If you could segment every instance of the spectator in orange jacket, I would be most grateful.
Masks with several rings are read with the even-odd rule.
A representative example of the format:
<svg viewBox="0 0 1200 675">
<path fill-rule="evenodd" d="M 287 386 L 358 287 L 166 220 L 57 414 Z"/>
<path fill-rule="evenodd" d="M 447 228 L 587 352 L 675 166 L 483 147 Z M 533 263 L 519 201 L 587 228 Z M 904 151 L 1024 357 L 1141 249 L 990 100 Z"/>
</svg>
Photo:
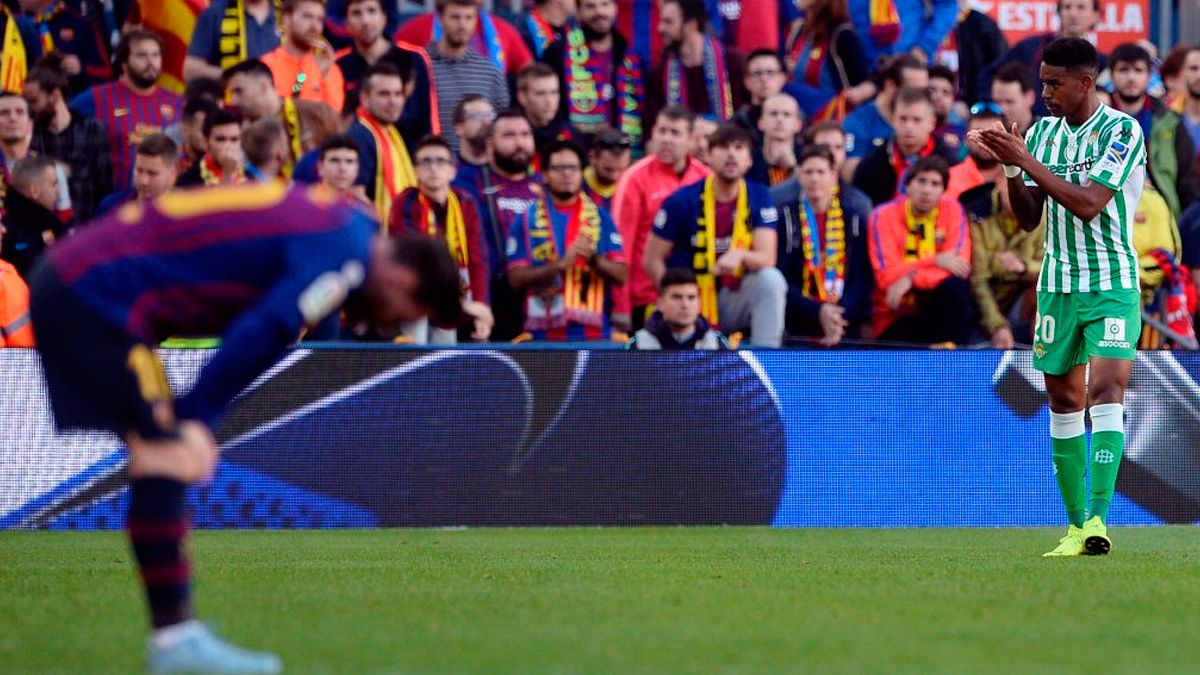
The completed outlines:
<svg viewBox="0 0 1200 675">
<path fill-rule="evenodd" d="M 906 178 L 906 194 L 876 208 L 871 217 L 869 249 L 876 280 L 873 325 L 877 340 L 931 344 L 949 342 L 960 344 L 969 341 L 973 317 L 969 282 L 971 254 L 969 231 L 964 211 L 958 202 L 944 197 L 949 168 L 945 160 L 935 155 L 917 160 Z"/>
<path fill-rule="evenodd" d="M 35 343 L 29 313 L 29 291 L 21 277 L 10 263 L 0 260 L 0 347 L 34 347 Z M 4 225 L 0 221 L 0 242 L 6 232 Z"/>
<path fill-rule="evenodd" d="M 643 254 L 656 217 L 667 198 L 679 188 L 698 181 L 711 174 L 711 170 L 688 152 L 694 121 L 692 113 L 682 106 L 668 106 L 659 113 L 651 133 L 651 144 L 656 151 L 633 164 L 621 177 L 617 184 L 611 211 L 622 238 L 628 258 L 628 283 L 614 292 L 613 324 L 620 330 L 633 333 L 642 328 L 649 314 L 648 309 L 656 300 L 658 292 L 643 267 Z"/>
</svg>

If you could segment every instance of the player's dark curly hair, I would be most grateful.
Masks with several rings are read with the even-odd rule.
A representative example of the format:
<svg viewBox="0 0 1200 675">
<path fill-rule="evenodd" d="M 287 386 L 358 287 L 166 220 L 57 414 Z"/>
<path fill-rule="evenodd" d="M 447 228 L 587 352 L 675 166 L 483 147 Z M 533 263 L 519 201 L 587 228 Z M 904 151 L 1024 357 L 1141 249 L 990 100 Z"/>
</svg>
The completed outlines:
<svg viewBox="0 0 1200 675">
<path fill-rule="evenodd" d="M 431 311 L 430 321 L 435 325 L 449 328 L 458 326 L 462 319 L 460 282 L 458 266 L 444 241 L 424 236 L 410 234 L 393 237 L 392 260 L 415 271 L 420 279 L 420 285 L 416 293 L 417 301 Z"/>
<path fill-rule="evenodd" d="M 1099 71 L 1099 61 L 1095 47 L 1085 39 L 1069 37 L 1059 37 L 1050 42 L 1043 51 L 1042 60 L 1047 65 L 1065 68 L 1073 73 L 1089 72 L 1094 75 Z"/>
</svg>

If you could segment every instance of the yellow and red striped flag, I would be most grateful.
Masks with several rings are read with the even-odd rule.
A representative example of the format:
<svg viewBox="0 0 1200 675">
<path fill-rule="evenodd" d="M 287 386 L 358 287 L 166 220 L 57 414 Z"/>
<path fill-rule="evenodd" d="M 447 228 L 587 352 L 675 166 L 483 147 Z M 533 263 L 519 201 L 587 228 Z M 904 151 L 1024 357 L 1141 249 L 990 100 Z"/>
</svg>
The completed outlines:
<svg viewBox="0 0 1200 675">
<path fill-rule="evenodd" d="M 198 14 L 209 5 L 209 0 L 137 0 L 137 6 L 142 26 L 159 34 L 164 38 L 165 46 L 163 57 L 163 74 L 160 82 L 166 88 L 179 93 L 184 91 L 183 64 Z"/>
</svg>

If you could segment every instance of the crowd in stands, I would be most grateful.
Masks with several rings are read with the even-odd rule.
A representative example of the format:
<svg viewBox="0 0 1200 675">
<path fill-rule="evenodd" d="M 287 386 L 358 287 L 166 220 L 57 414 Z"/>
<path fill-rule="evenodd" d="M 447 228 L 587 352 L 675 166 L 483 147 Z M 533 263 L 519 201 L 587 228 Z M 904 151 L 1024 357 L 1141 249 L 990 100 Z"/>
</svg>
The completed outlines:
<svg viewBox="0 0 1200 675">
<path fill-rule="evenodd" d="M 1046 225 L 1027 233 L 1015 222 L 1000 165 L 963 142 L 967 130 L 1003 125 L 1023 133 L 1043 114 L 1038 71 L 1042 49 L 1057 35 L 1094 39 L 1103 0 L 1058 0 L 1058 31 L 1008 44 L 995 22 L 963 0 L 540 0 L 504 17 L 472 0 L 439 0 L 433 13 L 403 17 L 395 0 L 211 0 L 197 18 L 179 72 L 170 78 L 165 59 L 171 37 L 143 26 L 137 2 L 118 2 L 114 17 L 96 0 L 2 0 L 0 66 L 0 345 L 30 345 L 24 278 L 44 250 L 105 214 L 180 189 L 271 181 L 317 185 L 373 213 L 386 233 L 417 232 L 444 239 L 459 267 L 464 297 L 490 306 L 495 323 L 488 340 L 632 341 L 634 347 L 728 346 L 722 333 L 756 346 L 985 345 L 1006 349 L 1030 343 Z M 1147 183 L 1133 223 L 1147 321 L 1142 348 L 1180 346 L 1191 336 L 1200 272 L 1200 46 L 1181 45 L 1164 56 L 1141 41 L 1122 45 L 1102 56 L 1101 101 L 1138 119 L 1147 140 Z M 391 329 L 363 326 L 345 329 L 346 339 L 448 344 L 485 338 L 471 328 L 422 324 Z"/>
</svg>

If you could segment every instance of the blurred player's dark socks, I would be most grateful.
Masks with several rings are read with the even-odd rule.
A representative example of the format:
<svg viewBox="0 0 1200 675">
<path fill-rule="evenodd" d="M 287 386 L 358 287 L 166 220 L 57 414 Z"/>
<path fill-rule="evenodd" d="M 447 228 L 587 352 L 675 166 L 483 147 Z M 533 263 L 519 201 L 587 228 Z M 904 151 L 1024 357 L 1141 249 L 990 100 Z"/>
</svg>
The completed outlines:
<svg viewBox="0 0 1200 675">
<path fill-rule="evenodd" d="M 1093 405 L 1089 410 L 1092 424 L 1092 442 L 1090 462 L 1091 488 L 1090 515 L 1100 517 L 1103 522 L 1107 523 L 1108 510 L 1111 503 L 1123 451 L 1124 442 L 1123 405 L 1117 403 Z"/>
<path fill-rule="evenodd" d="M 1072 413 L 1051 413 L 1051 430 L 1053 459 L 1055 474 L 1067 512 L 1070 523 L 1081 528 L 1084 524 L 1086 505 L 1085 475 L 1087 464 L 1087 450 L 1083 410 Z"/>
<path fill-rule="evenodd" d="M 127 530 L 146 593 L 153 625 L 156 629 L 181 623 L 192 617 L 190 598 L 190 568 L 182 547 L 188 529 L 185 513 L 185 484 L 168 478 L 140 478 L 132 480 L 127 524 Z"/>
</svg>

